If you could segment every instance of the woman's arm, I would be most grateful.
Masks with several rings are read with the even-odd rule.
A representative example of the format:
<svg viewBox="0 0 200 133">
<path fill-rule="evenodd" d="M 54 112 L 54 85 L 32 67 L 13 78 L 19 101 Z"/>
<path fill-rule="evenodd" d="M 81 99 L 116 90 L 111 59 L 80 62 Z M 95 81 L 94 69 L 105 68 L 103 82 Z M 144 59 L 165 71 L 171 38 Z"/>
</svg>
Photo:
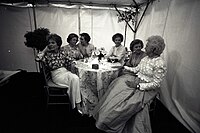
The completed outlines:
<svg viewBox="0 0 200 133">
<path fill-rule="evenodd" d="M 115 47 L 112 46 L 109 52 L 106 56 L 106 58 L 109 58 L 113 53 L 113 48 Z"/>
<path fill-rule="evenodd" d="M 134 73 L 137 73 L 139 71 L 140 67 L 140 65 L 136 66 L 138 67 L 134 67 L 124 66 L 124 69 L 130 71 Z"/>
<path fill-rule="evenodd" d="M 48 50 L 48 49 L 47 45 L 43 51 L 39 51 L 37 55 L 36 56 L 35 60 L 37 61 L 41 61 L 43 58 L 45 54 Z"/>
<path fill-rule="evenodd" d="M 93 44 L 89 44 L 86 48 L 86 50 L 88 57 L 91 57 L 92 53 L 93 52 L 95 48 Z"/>
<path fill-rule="evenodd" d="M 139 83 L 140 89 L 141 90 L 150 90 L 155 89 L 159 87 L 160 87 L 161 82 L 166 74 L 166 67 L 164 63 L 165 62 L 159 62 L 161 63 L 156 63 L 156 65 L 153 72 L 153 80 L 151 82 L 145 83 Z"/>
<path fill-rule="evenodd" d="M 116 59 L 120 61 L 121 59 L 125 57 L 126 53 L 126 51 L 125 47 L 121 47 L 117 54 L 115 58 Z"/>
</svg>

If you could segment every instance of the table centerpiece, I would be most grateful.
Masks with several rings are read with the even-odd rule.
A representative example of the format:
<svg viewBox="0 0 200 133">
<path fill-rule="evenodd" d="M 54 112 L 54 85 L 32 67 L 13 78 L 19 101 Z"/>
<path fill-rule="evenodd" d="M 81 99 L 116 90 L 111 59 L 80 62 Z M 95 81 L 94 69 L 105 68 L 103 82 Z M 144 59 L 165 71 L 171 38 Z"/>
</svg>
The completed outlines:
<svg viewBox="0 0 200 133">
<path fill-rule="evenodd" d="M 97 48 L 99 49 L 95 48 L 94 52 L 94 56 L 99 58 L 98 59 L 100 62 L 104 56 L 105 58 L 105 56 L 107 53 L 104 47 L 100 47 L 102 48 Z"/>
</svg>

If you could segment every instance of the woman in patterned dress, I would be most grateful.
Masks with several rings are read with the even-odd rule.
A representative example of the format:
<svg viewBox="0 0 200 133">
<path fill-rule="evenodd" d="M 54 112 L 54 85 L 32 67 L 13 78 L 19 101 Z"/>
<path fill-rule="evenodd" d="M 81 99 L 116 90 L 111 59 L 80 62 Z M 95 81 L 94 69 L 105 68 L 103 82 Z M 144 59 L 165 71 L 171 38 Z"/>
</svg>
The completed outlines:
<svg viewBox="0 0 200 133">
<path fill-rule="evenodd" d="M 166 73 L 166 66 L 164 60 L 160 56 L 163 51 L 165 47 L 164 39 L 159 36 L 152 36 L 147 39 L 147 43 L 145 49 L 147 56 L 143 58 L 137 67 L 132 67 L 124 66 L 125 69 L 135 74 L 135 75 L 126 74 L 121 76 L 116 79 L 109 85 L 108 89 L 93 111 L 93 116 L 96 121 L 96 127 L 108 133 L 151 133 L 151 128 L 149 114 L 148 105 L 156 95 L 158 93 L 158 89 L 162 80 Z"/>
<path fill-rule="evenodd" d="M 75 61 L 80 60 L 78 59 L 83 59 L 83 56 L 80 51 L 77 44 L 78 40 L 78 35 L 74 33 L 70 33 L 67 38 L 68 45 L 66 45 L 60 48 L 63 49 L 72 62 L 73 63 L 69 63 L 67 67 L 68 69 L 69 70 L 73 73 L 75 73 Z"/>
<path fill-rule="evenodd" d="M 60 48 L 64 49 L 64 50 L 68 55 L 69 56 L 74 60 L 78 60 L 83 58 L 83 56 L 80 51 L 77 45 L 78 39 L 78 35 L 74 33 L 70 33 L 67 38 L 68 45 L 66 45 Z"/>
<path fill-rule="evenodd" d="M 47 68 L 48 67 L 50 69 L 53 82 L 59 85 L 68 87 L 68 91 L 67 92 L 69 96 L 71 102 L 72 108 L 73 110 L 76 106 L 78 110 L 81 111 L 81 97 L 79 81 L 79 77 L 75 74 L 74 74 L 67 69 L 68 66 L 71 65 L 72 61 L 70 56 L 66 53 L 66 51 L 60 48 L 62 44 L 62 40 L 60 36 L 56 34 L 50 34 L 47 39 L 49 44 L 47 46 L 44 50 L 38 53 L 36 60 L 39 60 L 45 62 Z"/>
</svg>

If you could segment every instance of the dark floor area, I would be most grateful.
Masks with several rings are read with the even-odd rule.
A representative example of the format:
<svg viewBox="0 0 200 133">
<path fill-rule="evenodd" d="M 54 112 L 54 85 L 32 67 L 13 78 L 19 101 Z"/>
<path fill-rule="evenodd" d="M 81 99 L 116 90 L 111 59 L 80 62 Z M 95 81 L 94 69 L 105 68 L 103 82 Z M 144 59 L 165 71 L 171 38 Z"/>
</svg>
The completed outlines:
<svg viewBox="0 0 200 133">
<path fill-rule="evenodd" d="M 15 132 L 24 133 L 79 133 L 83 132 L 92 133 L 104 133 L 95 127 L 95 122 L 93 118 L 84 115 L 80 115 L 76 110 L 71 110 L 69 106 L 65 105 L 51 105 L 46 108 L 45 103 L 45 99 L 44 92 L 41 86 L 43 82 L 41 82 L 42 80 L 38 74 L 34 73 L 29 74 L 25 73 L 20 73 L 12 78 L 10 82 L 6 85 L 2 87 L 3 93 L 1 93 L 1 120 L 0 133 L 17 133 Z M 161 102 L 157 100 L 156 105 L 154 110 L 150 112 L 153 133 L 174 133 L 178 132 L 185 133 L 190 133 L 183 125 L 176 120 L 162 104 Z"/>
</svg>

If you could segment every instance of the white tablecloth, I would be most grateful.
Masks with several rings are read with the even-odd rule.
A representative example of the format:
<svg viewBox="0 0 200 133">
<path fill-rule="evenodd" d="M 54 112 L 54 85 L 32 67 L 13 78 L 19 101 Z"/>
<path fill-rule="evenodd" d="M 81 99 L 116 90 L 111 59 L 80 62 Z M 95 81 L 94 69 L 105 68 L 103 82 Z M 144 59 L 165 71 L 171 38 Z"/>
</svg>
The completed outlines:
<svg viewBox="0 0 200 133">
<path fill-rule="evenodd" d="M 121 68 L 121 64 L 119 63 L 109 63 L 105 61 L 99 62 L 94 61 L 90 61 L 86 63 L 81 61 L 78 61 L 76 65 L 76 70 L 75 70 L 80 79 L 80 87 L 83 98 L 84 112 L 85 114 L 89 114 L 90 115 L 93 110 L 93 109 L 98 102 L 101 97 L 103 96 L 109 85 L 114 79 L 118 77 L 118 73 L 120 68 Z M 92 64 L 97 64 L 99 65 L 99 69 L 92 69 Z"/>
</svg>

